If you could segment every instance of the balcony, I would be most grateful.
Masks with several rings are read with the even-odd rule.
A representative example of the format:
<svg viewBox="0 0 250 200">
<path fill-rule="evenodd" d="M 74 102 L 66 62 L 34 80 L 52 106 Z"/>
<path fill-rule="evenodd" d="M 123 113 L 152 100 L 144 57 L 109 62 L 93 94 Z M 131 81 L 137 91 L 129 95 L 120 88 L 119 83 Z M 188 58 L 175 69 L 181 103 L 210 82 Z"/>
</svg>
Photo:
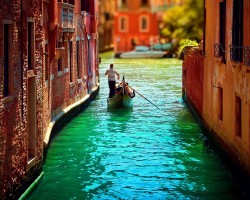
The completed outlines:
<svg viewBox="0 0 250 200">
<path fill-rule="evenodd" d="M 214 46 L 214 56 L 219 58 L 224 56 L 225 54 L 225 50 L 223 49 L 221 44 L 219 43 L 215 43 Z"/>
<path fill-rule="evenodd" d="M 246 66 L 250 66 L 250 46 L 245 46 L 244 49 L 244 63 Z"/>
<path fill-rule="evenodd" d="M 59 1 L 58 2 L 58 16 L 59 30 L 60 28 L 62 32 L 73 32 L 75 31 L 74 24 L 74 1 L 72 0 L 61 0 Z"/>
<path fill-rule="evenodd" d="M 230 45 L 230 60 L 234 62 L 242 62 L 243 58 L 243 49 L 244 47 L 242 46 Z"/>
<path fill-rule="evenodd" d="M 223 49 L 223 46 L 219 43 L 215 43 L 214 46 L 214 56 L 218 58 L 219 58 L 223 59 L 221 61 L 224 63 L 226 63 L 226 53 L 225 46 Z"/>
</svg>

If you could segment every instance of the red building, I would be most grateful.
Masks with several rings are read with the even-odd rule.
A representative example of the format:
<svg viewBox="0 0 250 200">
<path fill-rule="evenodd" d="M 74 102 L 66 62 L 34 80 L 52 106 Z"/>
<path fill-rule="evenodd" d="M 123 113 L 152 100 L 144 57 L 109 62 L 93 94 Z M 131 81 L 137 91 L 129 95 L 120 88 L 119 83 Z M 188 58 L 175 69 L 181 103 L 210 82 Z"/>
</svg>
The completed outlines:
<svg viewBox="0 0 250 200">
<path fill-rule="evenodd" d="M 99 81 L 98 67 L 99 63 L 97 26 L 96 5 L 95 0 L 83 0 L 79 1 L 69 0 L 35 0 L 31 1 L 23 0 L 15 1 L 0 1 L 0 46 L 4 47 L 0 49 L 0 172 L 0 199 L 17 199 L 37 177 L 41 172 L 42 168 L 44 147 L 46 148 L 53 128 L 65 113 L 69 113 L 73 108 L 88 100 L 98 89 Z"/>
<path fill-rule="evenodd" d="M 116 9 L 114 26 L 114 47 L 115 55 L 118 56 L 122 53 L 128 51 L 132 50 L 136 45 L 144 45 L 153 47 L 154 44 L 158 44 L 161 42 L 168 42 L 166 41 L 160 41 L 160 32 L 163 12 L 164 13 L 173 6 L 182 4 L 184 0 L 116 0 Z"/>
<path fill-rule="evenodd" d="M 116 56 L 123 52 L 133 49 L 135 45 L 150 45 L 154 43 L 158 43 L 158 32 L 157 15 L 151 12 L 151 4 L 149 0 L 143 0 L 139 1 L 131 0 L 123 1 L 125 0 L 117 0 L 117 11 L 115 15 L 114 39 L 114 49 Z"/>
</svg>

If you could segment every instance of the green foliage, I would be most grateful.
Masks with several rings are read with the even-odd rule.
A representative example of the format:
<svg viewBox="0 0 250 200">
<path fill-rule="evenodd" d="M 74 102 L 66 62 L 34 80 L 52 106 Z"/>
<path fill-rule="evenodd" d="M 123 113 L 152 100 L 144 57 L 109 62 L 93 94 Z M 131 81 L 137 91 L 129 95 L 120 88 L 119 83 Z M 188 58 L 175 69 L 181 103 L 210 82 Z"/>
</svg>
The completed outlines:
<svg viewBox="0 0 250 200">
<path fill-rule="evenodd" d="M 184 53 L 186 47 L 191 47 L 189 46 L 194 47 L 195 45 L 195 47 L 199 45 L 197 41 L 186 39 L 184 39 L 180 41 L 178 51 L 178 57 L 179 59 L 183 59 Z"/>
<path fill-rule="evenodd" d="M 179 46 L 179 42 L 183 39 L 189 39 L 199 41 L 202 39 L 203 31 L 203 1 L 199 0 L 186 0 L 184 4 L 179 6 L 175 6 L 165 12 L 163 19 L 163 24 L 162 35 L 175 43 L 176 43 L 177 48 Z"/>
</svg>

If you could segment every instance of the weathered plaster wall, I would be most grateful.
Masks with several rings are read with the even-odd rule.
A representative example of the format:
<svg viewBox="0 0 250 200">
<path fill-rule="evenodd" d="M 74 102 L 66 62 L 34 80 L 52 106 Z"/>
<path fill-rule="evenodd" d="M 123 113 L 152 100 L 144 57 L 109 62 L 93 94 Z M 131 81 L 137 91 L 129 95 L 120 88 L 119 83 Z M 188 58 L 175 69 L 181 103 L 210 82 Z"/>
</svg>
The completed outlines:
<svg viewBox="0 0 250 200">
<path fill-rule="evenodd" d="M 197 112 L 201 114 L 202 112 L 203 114 L 203 91 L 204 71 L 204 58 L 201 51 L 197 48 L 196 49 L 192 49 L 188 50 L 186 55 L 184 57 L 183 65 L 182 70 L 183 74 L 182 83 L 183 83 L 182 87 L 183 93 L 183 97 L 185 100 L 190 102 L 196 111 Z"/>
</svg>

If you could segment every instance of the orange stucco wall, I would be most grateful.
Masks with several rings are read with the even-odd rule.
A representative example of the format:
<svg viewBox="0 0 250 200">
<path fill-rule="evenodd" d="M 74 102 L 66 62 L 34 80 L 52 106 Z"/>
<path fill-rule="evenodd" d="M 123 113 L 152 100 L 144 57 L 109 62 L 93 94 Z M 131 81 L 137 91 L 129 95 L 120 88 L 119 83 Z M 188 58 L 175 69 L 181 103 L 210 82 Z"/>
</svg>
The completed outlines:
<svg viewBox="0 0 250 200">
<path fill-rule="evenodd" d="M 225 61 L 221 58 L 223 54 L 216 51 L 216 46 L 221 48 L 220 43 L 220 26 L 224 24 L 220 22 L 220 4 L 224 1 L 212 0 L 207 0 L 205 6 L 206 11 L 205 42 L 205 47 L 202 54 L 194 54 L 195 49 L 187 50 L 188 54 L 184 56 L 183 69 L 183 97 L 186 102 L 192 109 L 202 124 L 206 128 L 208 137 L 221 151 L 224 160 L 228 161 L 233 168 L 248 175 L 244 177 L 249 177 L 250 173 L 250 62 L 249 64 L 250 56 L 249 51 L 250 37 L 249 33 L 250 27 L 250 2 L 247 0 L 243 0 L 243 45 L 236 48 L 242 49 L 243 55 L 242 61 L 232 61 L 234 56 L 230 50 L 233 39 L 233 0 L 226 0 L 226 16 L 224 20 L 225 24 L 225 47 L 223 50 L 225 53 Z M 201 79 L 201 73 L 203 73 L 203 78 Z M 202 84 L 202 90 L 200 87 Z"/>
<path fill-rule="evenodd" d="M 230 60 L 230 46 L 232 43 L 232 29 L 233 7 L 233 0 L 226 0 L 226 33 L 225 37 L 226 45 L 225 51 L 226 55 L 226 61 L 224 64 L 221 57 L 215 57 L 214 52 L 214 44 L 219 42 L 219 32 L 220 28 L 219 13 L 220 9 L 219 5 L 220 1 L 214 0 L 210 0 L 206 2 L 206 42 L 204 64 L 204 81 L 203 92 L 204 90 L 203 111 L 202 116 L 209 129 L 215 132 L 218 137 L 226 144 L 229 154 L 238 160 L 235 161 L 250 173 L 250 66 L 247 66 L 244 60 L 241 62 L 234 62 Z M 244 21 L 243 46 L 245 47 L 249 45 L 249 30 L 250 26 L 249 21 L 249 12 L 250 6 L 249 1 L 244 0 Z M 241 136 L 236 136 L 236 127 L 237 123 L 236 112 L 236 96 L 239 96 L 241 100 Z M 223 92 L 222 108 L 223 112 L 223 120 L 219 119 L 219 106 L 218 87 L 222 88 Z"/>
</svg>

